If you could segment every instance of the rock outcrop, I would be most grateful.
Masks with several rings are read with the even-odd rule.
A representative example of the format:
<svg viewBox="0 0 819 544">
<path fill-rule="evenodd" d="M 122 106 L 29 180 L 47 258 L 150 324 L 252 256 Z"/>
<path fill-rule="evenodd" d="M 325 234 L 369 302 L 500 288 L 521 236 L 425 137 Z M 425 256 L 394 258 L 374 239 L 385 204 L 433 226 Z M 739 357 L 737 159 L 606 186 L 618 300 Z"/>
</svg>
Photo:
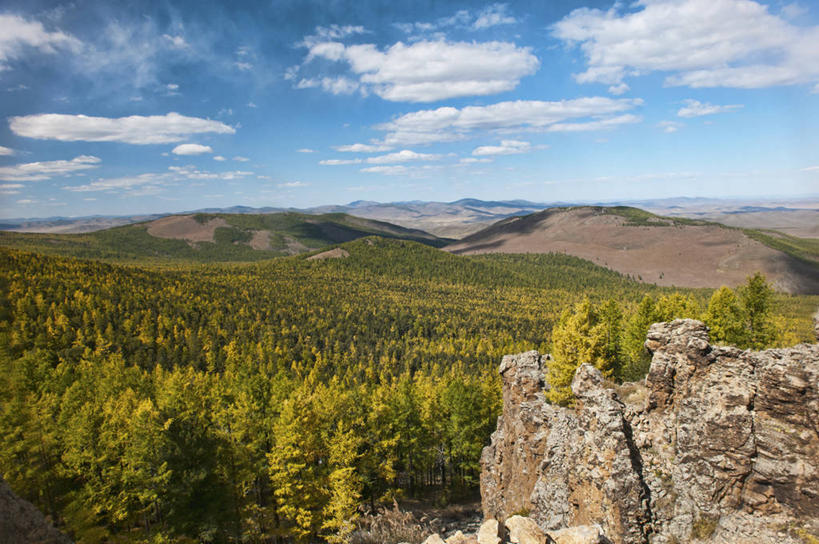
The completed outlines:
<svg viewBox="0 0 819 544">
<path fill-rule="evenodd" d="M 596 369 L 586 364 L 580 367 L 571 386 L 577 402 L 571 409 L 547 404 L 543 392 L 549 387 L 543 376 L 549 357 L 533 352 L 504 357 L 500 369 L 503 380 L 503 414 L 482 457 L 481 490 L 485 517 L 503 521 L 522 513 L 548 533 L 574 526 L 597 526 L 614 543 L 739 542 L 806 542 L 819 535 L 819 345 L 804 344 L 791 348 L 754 352 L 709 345 L 706 325 L 690 319 L 652 325 L 645 346 L 654 354 L 646 382 L 618 386 L 606 382 Z"/>
<path fill-rule="evenodd" d="M 16 495 L 10 488 L 6 482 L 0 479 L 0 542 L 7 544 L 70 544 L 71 540 L 56 529 L 52 525 L 34 505 Z"/>
</svg>

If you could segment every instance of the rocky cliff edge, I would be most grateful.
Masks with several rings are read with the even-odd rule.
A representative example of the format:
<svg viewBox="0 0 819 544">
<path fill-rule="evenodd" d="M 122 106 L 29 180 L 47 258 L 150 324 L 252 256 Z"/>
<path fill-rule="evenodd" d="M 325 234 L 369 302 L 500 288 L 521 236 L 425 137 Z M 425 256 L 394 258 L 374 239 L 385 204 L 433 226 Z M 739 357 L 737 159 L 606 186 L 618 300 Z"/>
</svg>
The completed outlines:
<svg viewBox="0 0 819 544">
<path fill-rule="evenodd" d="M 804 344 L 789 348 L 754 352 L 710 345 L 706 325 L 690 319 L 652 325 L 645 345 L 654 356 L 645 382 L 613 386 L 593 366 L 581 365 L 571 387 L 578 401 L 571 409 L 548 404 L 542 392 L 549 387 L 543 376 L 549 357 L 533 351 L 504 357 L 500 369 L 503 380 L 503 414 L 482 457 L 481 490 L 484 516 L 502 521 L 524 513 L 546 532 L 574 526 L 597 526 L 614 543 L 742 542 L 811 543 L 819 541 L 819 344 Z"/>
</svg>

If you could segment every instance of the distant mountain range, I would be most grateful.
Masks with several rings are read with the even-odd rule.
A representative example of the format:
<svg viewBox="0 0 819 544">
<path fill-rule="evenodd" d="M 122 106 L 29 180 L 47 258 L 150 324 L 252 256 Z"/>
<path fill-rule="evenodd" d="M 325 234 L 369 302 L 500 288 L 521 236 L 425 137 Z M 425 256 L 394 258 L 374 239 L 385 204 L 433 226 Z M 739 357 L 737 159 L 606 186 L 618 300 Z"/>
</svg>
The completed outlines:
<svg viewBox="0 0 819 544">
<path fill-rule="evenodd" d="M 282 212 L 295 212 L 307 214 L 344 213 L 359 217 L 388 222 L 408 228 L 417 229 L 445 238 L 462 238 L 502 219 L 524 215 L 554 207 L 567 207 L 580 205 L 633 206 L 664 216 L 685 217 L 714 221 L 737 227 L 771 229 L 802 237 L 819 238 L 819 196 L 795 201 L 769 202 L 742 200 L 728 200 L 682 197 L 678 198 L 602 203 L 563 202 L 537 203 L 524 200 L 490 201 L 469 198 L 450 202 L 407 201 L 384 203 L 360 200 L 343 205 L 322 206 L 304 209 L 267 207 L 258 208 L 239 206 L 194 210 L 179 213 L 246 214 L 266 214 Z M 41 219 L 20 218 L 0 221 L 0 230 L 11 230 L 20 232 L 71 233 L 91 232 L 129 224 L 154 220 L 171 214 L 125 216 L 55 217 Z"/>
<path fill-rule="evenodd" d="M 139 216 L 141 222 L 71 235 L 65 232 L 71 225 L 69 220 L 55 219 L 35 225 L 64 231 L 39 233 L 0 232 L 0 246 L 75 257 L 138 262 L 148 260 L 199 262 L 251 261 L 312 252 L 372 235 L 418 242 L 458 254 L 503 253 L 564 253 L 580 257 L 643 281 L 670 286 L 701 287 L 737 286 L 754 271 L 762 271 L 779 290 L 794 293 L 819 293 L 819 239 L 794 237 L 779 231 L 737 228 L 699 219 L 663 216 L 633 207 L 587 206 L 539 208 L 543 205 L 524 201 L 485 201 L 466 199 L 449 203 L 421 202 L 377 203 L 358 201 L 342 206 L 315 208 L 308 213 L 239 207 L 165 216 Z M 713 206 L 706 213 L 735 217 L 747 213 L 758 219 L 761 214 L 819 213 L 815 210 L 765 207 L 718 209 Z M 74 222 L 74 228 L 104 225 L 104 218 L 88 218 L 85 223 Z M 469 233 L 462 237 L 443 237 L 441 233 Z M 678 209 L 678 203 L 664 203 L 668 208 Z M 342 250 L 327 256 L 343 256 Z"/>
</svg>

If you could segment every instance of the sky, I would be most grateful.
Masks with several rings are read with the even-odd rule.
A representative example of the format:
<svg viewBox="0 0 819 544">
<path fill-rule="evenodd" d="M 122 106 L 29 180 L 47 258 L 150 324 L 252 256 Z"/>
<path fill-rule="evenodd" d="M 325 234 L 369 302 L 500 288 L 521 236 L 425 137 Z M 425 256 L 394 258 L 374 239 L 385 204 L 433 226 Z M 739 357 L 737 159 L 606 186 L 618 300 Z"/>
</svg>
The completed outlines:
<svg viewBox="0 0 819 544">
<path fill-rule="evenodd" d="M 755 198 L 764 201 L 819 194 L 819 2 L 812 0 L 758 2 L 749 0 L 529 1 L 494 3 L 418 0 L 211 2 L 175 0 L 156 2 L 4 0 L 0 7 L 0 218 L 144 214 L 233 206 L 306 207 L 355 201 L 454 200 L 464 198 L 591 202 L 677 197 Z"/>
</svg>

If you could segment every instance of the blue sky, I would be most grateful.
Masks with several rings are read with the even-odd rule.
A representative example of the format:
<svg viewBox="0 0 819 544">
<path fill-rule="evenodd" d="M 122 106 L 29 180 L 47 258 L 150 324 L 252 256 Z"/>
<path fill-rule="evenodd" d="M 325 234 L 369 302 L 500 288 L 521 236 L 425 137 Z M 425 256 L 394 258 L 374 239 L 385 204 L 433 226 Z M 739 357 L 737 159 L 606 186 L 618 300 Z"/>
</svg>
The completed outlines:
<svg viewBox="0 0 819 544">
<path fill-rule="evenodd" d="M 686 196 L 780 198 L 819 193 L 819 4 L 805 1 L 760 3 L 748 0 L 645 0 L 634 3 L 532 1 L 500 3 L 420 1 L 124 2 L 52 2 L 5 0 L 0 8 L 0 218 L 167 212 L 234 205 L 303 207 L 352 201 L 453 200 L 460 198 L 596 201 Z"/>
</svg>

